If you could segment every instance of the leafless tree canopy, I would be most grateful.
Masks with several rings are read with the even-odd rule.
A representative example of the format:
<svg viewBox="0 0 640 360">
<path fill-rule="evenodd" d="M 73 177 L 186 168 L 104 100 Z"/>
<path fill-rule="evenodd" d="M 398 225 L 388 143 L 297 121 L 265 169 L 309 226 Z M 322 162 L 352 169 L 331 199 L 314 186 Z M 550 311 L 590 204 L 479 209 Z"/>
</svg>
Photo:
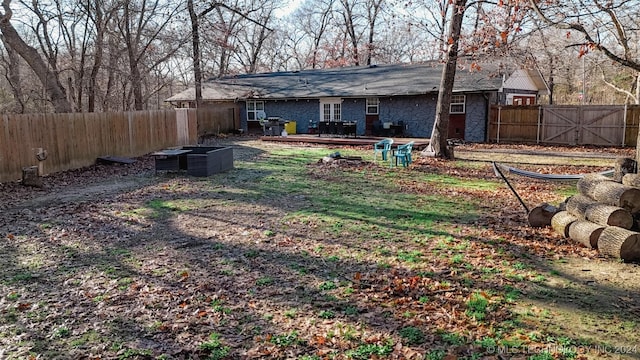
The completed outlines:
<svg viewBox="0 0 640 360">
<path fill-rule="evenodd" d="M 452 39 L 448 31 L 453 11 L 464 11 L 458 49 L 458 55 L 509 57 L 519 63 L 537 66 L 553 87 L 553 102 L 558 103 L 586 102 L 599 103 L 640 102 L 638 82 L 640 67 L 637 8 L 639 0 L 593 1 L 572 0 L 564 1 L 468 1 L 463 9 L 456 9 L 449 0 L 422 0 L 406 1 L 384 0 L 240 0 L 171 2 L 160 0 L 115 1 L 111 0 L 3 0 L 0 10 L 0 32 L 2 43 L 0 54 L 0 83 L 3 112 L 81 112 L 152 109 L 164 106 L 163 100 L 178 91 L 208 78 L 232 74 L 436 60 L 444 60 Z"/>
</svg>

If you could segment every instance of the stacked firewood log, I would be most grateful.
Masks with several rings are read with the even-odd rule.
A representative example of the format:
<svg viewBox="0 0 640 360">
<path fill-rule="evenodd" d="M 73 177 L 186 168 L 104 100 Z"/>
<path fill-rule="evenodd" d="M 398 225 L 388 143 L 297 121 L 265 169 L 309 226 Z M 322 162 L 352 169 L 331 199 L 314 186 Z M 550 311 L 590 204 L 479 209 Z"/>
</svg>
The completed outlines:
<svg viewBox="0 0 640 360">
<path fill-rule="evenodd" d="M 536 208 L 538 212 L 542 211 L 546 214 L 551 216 L 550 224 L 555 231 L 564 237 L 569 238 L 587 247 L 597 249 L 603 254 L 627 261 L 640 261 L 640 175 L 635 173 L 622 173 L 617 170 L 613 178 L 598 174 L 589 174 L 580 179 L 577 184 L 578 194 L 571 197 L 554 210 L 545 204 Z"/>
</svg>

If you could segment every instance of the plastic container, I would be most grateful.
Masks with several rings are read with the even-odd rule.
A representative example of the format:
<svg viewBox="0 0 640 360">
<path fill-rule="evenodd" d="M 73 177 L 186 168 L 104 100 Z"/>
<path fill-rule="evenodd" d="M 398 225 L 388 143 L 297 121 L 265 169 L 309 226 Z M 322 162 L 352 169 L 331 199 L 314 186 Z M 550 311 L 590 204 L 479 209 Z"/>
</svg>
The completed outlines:
<svg viewBox="0 0 640 360">
<path fill-rule="evenodd" d="M 296 121 L 290 121 L 286 123 L 285 122 L 284 128 L 288 135 L 289 134 L 296 134 L 296 128 L 297 124 Z"/>
<path fill-rule="evenodd" d="M 296 121 L 287 121 L 284 125 L 284 131 L 285 129 L 288 134 L 296 134 L 296 129 L 297 125 Z"/>
</svg>

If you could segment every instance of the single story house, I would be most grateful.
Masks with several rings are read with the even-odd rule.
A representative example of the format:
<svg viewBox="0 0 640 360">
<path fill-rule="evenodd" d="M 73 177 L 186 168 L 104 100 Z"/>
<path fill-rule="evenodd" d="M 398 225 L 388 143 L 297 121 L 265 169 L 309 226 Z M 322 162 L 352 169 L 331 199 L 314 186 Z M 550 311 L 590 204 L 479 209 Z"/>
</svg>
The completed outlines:
<svg viewBox="0 0 640 360">
<path fill-rule="evenodd" d="M 240 107 L 240 124 L 244 131 L 261 128 L 259 121 L 265 117 L 276 117 L 295 122 L 296 133 L 307 133 L 315 131 L 320 121 L 356 123 L 356 135 L 371 135 L 380 124 L 386 123 L 401 124 L 406 137 L 430 137 L 433 126 L 437 98 L 443 64 L 435 61 L 430 63 L 412 64 L 378 65 L 250 74 L 211 79 L 203 83 L 202 93 L 204 106 L 219 106 L 232 103 Z M 539 71 L 514 71 L 515 79 L 500 71 L 497 66 L 490 64 L 486 66 L 459 66 L 454 83 L 454 92 L 451 100 L 449 137 L 475 142 L 485 142 L 490 105 L 512 103 L 533 104 L 548 91 Z M 165 100 L 177 107 L 190 107 L 194 105 L 195 89 L 190 88 Z"/>
</svg>

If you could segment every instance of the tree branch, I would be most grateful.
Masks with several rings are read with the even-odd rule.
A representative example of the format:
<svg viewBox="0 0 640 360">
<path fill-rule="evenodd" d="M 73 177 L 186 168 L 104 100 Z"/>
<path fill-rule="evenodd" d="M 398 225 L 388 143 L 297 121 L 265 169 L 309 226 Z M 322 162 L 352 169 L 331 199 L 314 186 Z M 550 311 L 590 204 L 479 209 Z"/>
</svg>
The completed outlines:
<svg viewBox="0 0 640 360">
<path fill-rule="evenodd" d="M 584 35 L 587 44 L 591 47 L 602 52 L 606 56 L 612 60 L 622 65 L 640 72 L 640 62 L 628 59 L 625 54 L 624 58 L 617 55 L 600 42 L 594 39 L 586 28 L 581 24 L 576 22 L 574 23 L 567 23 L 563 21 L 554 21 L 544 14 L 538 5 L 538 1 L 534 0 L 529 0 L 529 5 L 538 16 L 545 22 L 561 29 L 574 30 Z"/>
<path fill-rule="evenodd" d="M 610 82 L 606 79 L 606 75 L 603 67 L 599 64 L 597 66 L 601 72 L 601 78 L 604 83 L 616 91 L 624 94 L 633 99 L 635 104 L 640 104 L 640 99 L 634 94 L 630 91 L 624 89 Z M 638 78 L 637 74 L 636 76 L 636 80 Z"/>
</svg>

